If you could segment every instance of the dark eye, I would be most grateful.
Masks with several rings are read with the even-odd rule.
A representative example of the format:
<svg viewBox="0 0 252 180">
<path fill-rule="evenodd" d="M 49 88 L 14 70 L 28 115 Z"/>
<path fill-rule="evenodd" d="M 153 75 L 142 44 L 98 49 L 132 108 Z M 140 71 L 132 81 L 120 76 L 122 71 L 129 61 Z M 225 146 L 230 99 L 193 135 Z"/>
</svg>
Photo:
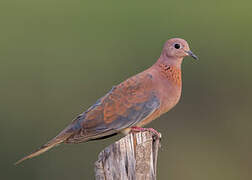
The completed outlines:
<svg viewBox="0 0 252 180">
<path fill-rule="evenodd" d="M 174 44 L 174 46 L 177 50 L 178 49 L 180 48 L 180 44 Z"/>
</svg>

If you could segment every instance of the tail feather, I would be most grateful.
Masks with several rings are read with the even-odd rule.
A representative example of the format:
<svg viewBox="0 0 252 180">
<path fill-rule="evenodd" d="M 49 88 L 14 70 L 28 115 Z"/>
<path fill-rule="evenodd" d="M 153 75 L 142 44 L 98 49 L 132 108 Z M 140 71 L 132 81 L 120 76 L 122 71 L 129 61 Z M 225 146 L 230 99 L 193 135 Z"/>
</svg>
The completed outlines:
<svg viewBox="0 0 252 180">
<path fill-rule="evenodd" d="M 62 134 L 64 135 L 57 136 L 53 139 L 44 145 L 34 152 L 26 156 L 19 160 L 15 163 L 13 164 L 17 165 L 24 161 L 28 159 L 30 159 L 39 155 L 58 145 L 67 139 L 70 135 L 68 134 Z"/>
</svg>

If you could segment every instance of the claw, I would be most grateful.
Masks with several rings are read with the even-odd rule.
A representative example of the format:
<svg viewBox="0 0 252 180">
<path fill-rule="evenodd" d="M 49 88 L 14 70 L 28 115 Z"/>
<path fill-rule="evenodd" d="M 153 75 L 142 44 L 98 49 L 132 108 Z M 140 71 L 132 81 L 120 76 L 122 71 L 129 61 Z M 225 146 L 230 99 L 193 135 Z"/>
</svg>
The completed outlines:
<svg viewBox="0 0 252 180">
<path fill-rule="evenodd" d="M 145 128 L 134 126 L 132 128 L 131 126 L 131 131 L 132 133 L 136 132 L 140 132 L 147 131 L 151 132 L 156 135 L 160 140 L 161 138 L 161 133 L 160 133 L 154 129 L 152 128 Z"/>
</svg>

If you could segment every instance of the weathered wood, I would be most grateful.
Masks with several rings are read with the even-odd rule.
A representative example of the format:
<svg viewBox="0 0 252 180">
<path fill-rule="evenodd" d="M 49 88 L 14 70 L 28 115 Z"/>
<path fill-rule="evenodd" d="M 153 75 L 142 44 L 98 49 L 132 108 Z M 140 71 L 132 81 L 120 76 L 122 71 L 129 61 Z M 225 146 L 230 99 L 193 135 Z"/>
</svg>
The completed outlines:
<svg viewBox="0 0 252 180">
<path fill-rule="evenodd" d="M 144 131 L 146 132 L 131 133 L 121 139 L 113 144 L 104 149 L 99 155 L 98 159 L 95 163 L 95 174 L 96 180 L 156 180 L 156 167 L 157 163 L 158 149 L 160 145 L 160 138 L 156 135 L 148 131 Z"/>
</svg>

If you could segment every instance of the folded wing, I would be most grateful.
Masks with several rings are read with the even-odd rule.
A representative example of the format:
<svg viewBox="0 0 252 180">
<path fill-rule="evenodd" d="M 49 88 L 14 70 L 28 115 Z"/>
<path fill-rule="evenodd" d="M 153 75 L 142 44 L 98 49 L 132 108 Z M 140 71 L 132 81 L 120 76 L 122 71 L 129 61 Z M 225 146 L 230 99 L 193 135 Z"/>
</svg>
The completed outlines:
<svg viewBox="0 0 252 180">
<path fill-rule="evenodd" d="M 153 88 L 152 79 L 151 75 L 147 74 L 143 75 L 139 74 L 140 75 L 135 76 L 112 88 L 112 90 L 99 100 L 91 107 L 85 112 L 77 117 L 63 132 L 73 134 L 64 141 L 67 143 L 77 143 L 89 140 L 101 138 L 115 134 L 124 129 L 133 126 L 146 118 L 158 109 L 160 101 L 156 95 Z"/>
</svg>

